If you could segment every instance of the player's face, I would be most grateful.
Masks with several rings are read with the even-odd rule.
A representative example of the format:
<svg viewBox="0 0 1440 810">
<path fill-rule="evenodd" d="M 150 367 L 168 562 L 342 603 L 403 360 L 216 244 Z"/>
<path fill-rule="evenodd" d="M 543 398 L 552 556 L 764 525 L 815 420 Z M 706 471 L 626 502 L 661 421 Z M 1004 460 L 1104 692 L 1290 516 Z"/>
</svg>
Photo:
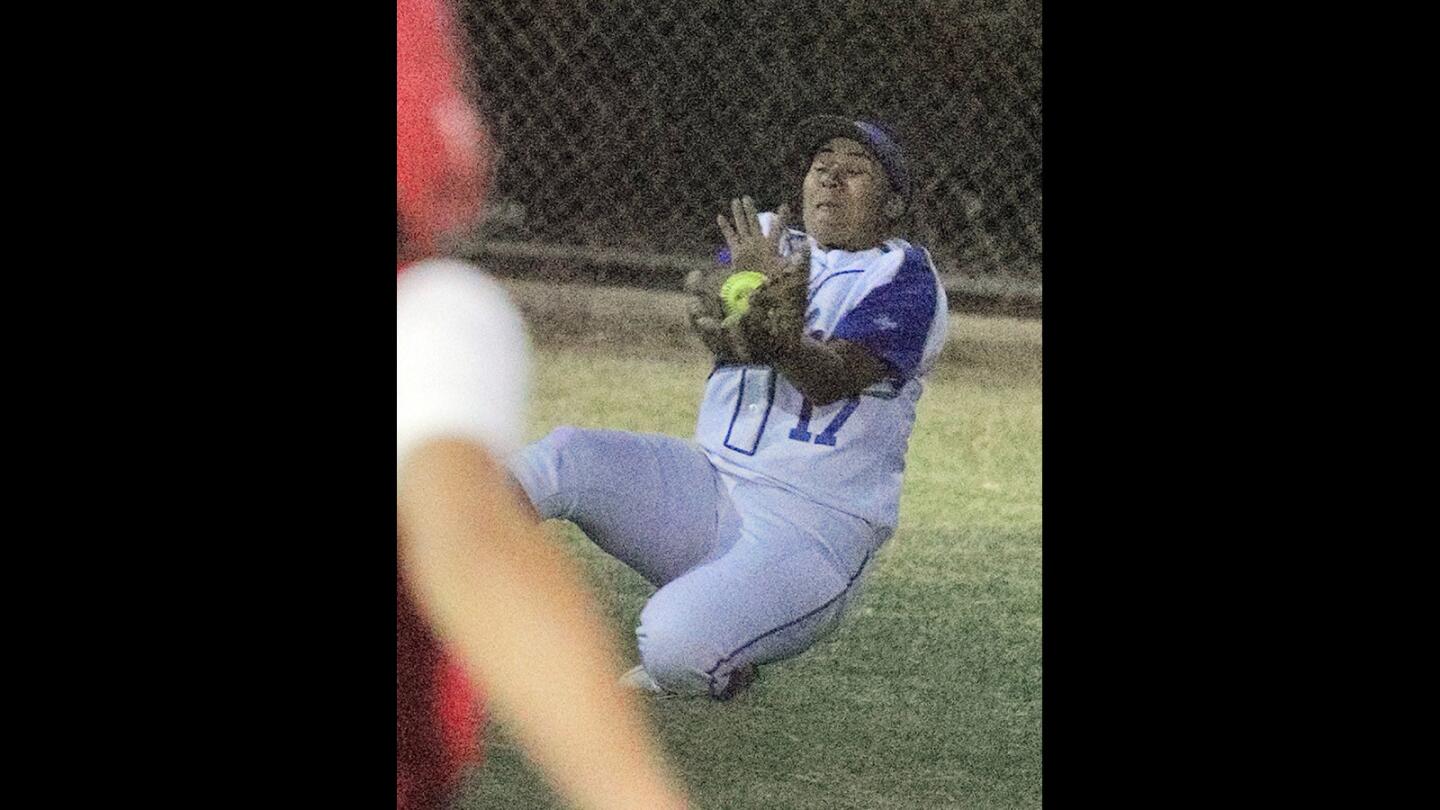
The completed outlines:
<svg viewBox="0 0 1440 810">
<path fill-rule="evenodd" d="M 883 170 L 859 142 L 837 137 L 819 148 L 803 181 L 802 194 L 803 217 L 806 231 L 823 246 L 857 250 L 867 249 L 883 241 L 888 223 L 881 210 L 892 191 Z"/>
</svg>

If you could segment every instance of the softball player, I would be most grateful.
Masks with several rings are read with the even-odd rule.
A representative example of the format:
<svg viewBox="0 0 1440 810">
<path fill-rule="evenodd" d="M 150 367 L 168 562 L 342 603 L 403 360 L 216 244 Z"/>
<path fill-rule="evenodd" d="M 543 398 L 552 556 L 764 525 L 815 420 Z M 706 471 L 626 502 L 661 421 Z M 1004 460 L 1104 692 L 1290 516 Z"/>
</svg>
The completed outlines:
<svg viewBox="0 0 1440 810">
<path fill-rule="evenodd" d="M 595 543 L 659 588 L 641 612 L 637 635 L 641 664 L 625 676 L 627 684 L 656 693 L 729 698 L 753 679 L 756 666 L 801 654 L 835 626 L 852 602 L 870 565 L 896 526 L 905 453 L 925 373 L 933 366 L 947 333 L 947 299 L 927 251 L 889 235 L 908 198 L 909 183 L 900 149 L 882 130 L 866 122 L 823 115 L 801 123 L 795 161 L 806 160 L 800 189 L 805 232 L 785 228 L 786 211 L 758 213 L 749 197 L 732 203 L 732 219 L 718 218 L 730 252 L 726 269 L 686 280 L 697 298 L 691 322 L 718 359 L 705 387 L 694 440 L 617 431 L 558 428 L 514 458 L 510 469 L 542 517 L 570 519 Z M 724 275 L 747 269 L 767 276 L 743 316 L 723 319 L 715 291 Z"/>
<path fill-rule="evenodd" d="M 633 697 L 616 684 L 620 661 L 573 561 L 543 535 L 524 501 L 514 492 L 498 459 L 521 446 L 531 359 L 523 321 L 500 284 L 462 261 L 427 258 L 444 231 L 472 218 L 484 195 L 485 139 L 477 117 L 458 91 L 458 61 L 447 39 L 451 21 L 441 0 L 397 0 L 397 809 L 434 810 L 447 805 L 465 765 L 479 758 L 479 714 L 472 684 L 481 684 L 497 712 L 506 714 L 522 747 L 569 804 L 587 810 L 684 809 L 688 803 Z"/>
</svg>

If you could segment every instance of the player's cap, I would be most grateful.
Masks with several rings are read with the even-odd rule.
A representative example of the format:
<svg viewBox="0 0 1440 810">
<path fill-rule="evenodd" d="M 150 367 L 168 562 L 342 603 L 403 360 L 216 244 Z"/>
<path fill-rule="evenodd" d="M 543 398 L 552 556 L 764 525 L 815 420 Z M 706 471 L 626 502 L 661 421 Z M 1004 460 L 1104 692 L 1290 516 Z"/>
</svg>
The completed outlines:
<svg viewBox="0 0 1440 810">
<path fill-rule="evenodd" d="M 794 166 L 811 158 L 816 148 L 834 138 L 847 138 L 855 140 L 865 146 L 881 166 L 894 190 L 907 200 L 910 195 L 910 181 L 901 149 L 892 137 L 878 125 L 864 120 L 852 120 L 836 115 L 818 115 L 806 119 L 798 125 L 792 147 L 789 163 Z"/>
</svg>

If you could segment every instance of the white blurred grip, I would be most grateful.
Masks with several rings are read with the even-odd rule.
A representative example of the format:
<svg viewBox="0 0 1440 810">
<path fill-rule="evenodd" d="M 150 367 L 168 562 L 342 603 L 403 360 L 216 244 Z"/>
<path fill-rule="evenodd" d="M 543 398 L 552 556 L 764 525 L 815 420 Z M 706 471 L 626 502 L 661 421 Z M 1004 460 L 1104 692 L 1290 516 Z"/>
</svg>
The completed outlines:
<svg viewBox="0 0 1440 810">
<path fill-rule="evenodd" d="M 480 443 L 496 457 L 504 457 L 520 447 L 525 435 L 525 419 L 529 390 L 530 350 L 523 319 L 500 284 L 470 264 L 450 259 L 429 259 L 410 267 L 397 281 L 397 472 L 409 454 L 427 441 L 446 437 Z"/>
</svg>

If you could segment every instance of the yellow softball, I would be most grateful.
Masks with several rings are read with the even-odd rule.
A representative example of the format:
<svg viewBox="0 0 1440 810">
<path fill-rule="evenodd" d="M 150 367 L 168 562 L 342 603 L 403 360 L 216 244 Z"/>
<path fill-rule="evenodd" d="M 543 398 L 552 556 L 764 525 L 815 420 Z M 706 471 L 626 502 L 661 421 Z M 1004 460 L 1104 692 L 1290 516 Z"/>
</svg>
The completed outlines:
<svg viewBox="0 0 1440 810">
<path fill-rule="evenodd" d="M 721 287 L 720 296 L 725 314 L 730 317 L 738 317 L 748 311 L 750 295 L 766 280 L 765 274 L 755 271 L 742 271 L 733 274 L 726 278 Z"/>
</svg>

